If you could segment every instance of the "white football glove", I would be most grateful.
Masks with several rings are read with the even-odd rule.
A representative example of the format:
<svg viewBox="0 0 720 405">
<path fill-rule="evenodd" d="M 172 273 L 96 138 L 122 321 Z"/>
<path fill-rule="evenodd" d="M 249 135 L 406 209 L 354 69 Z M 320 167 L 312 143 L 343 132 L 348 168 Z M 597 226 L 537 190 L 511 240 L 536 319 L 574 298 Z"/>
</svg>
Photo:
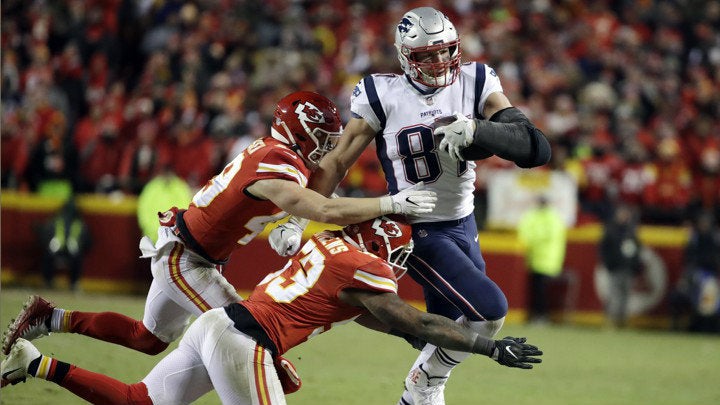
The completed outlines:
<svg viewBox="0 0 720 405">
<path fill-rule="evenodd" d="M 434 131 L 434 135 L 445 135 L 440 143 L 439 149 L 447 151 L 452 159 L 458 161 L 465 160 L 460 156 L 460 151 L 472 143 L 476 125 L 474 120 L 467 117 L 459 113 L 455 113 L 455 121 L 447 125 L 437 127 Z"/>
<path fill-rule="evenodd" d="M 293 255 L 300 249 L 302 240 L 303 231 L 308 224 L 309 220 L 291 216 L 291 218 L 285 223 L 278 226 L 271 231 L 268 237 L 268 240 L 272 249 L 281 256 L 286 257 Z"/>
<path fill-rule="evenodd" d="M 411 187 L 407 188 L 394 195 L 382 197 L 380 200 L 381 211 L 385 214 L 391 214 L 416 215 L 430 213 L 434 209 L 437 198 L 436 193 L 428 190 L 424 190 L 424 182 L 419 182 Z"/>
</svg>

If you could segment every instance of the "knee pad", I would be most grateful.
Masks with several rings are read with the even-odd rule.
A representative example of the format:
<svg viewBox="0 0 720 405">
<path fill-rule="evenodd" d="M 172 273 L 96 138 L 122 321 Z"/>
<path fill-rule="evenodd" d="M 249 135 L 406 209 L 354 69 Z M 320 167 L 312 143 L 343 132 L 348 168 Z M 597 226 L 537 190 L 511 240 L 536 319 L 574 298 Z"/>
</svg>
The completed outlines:
<svg viewBox="0 0 720 405">
<path fill-rule="evenodd" d="M 487 338 L 493 338 L 500 330 L 504 323 L 505 317 L 503 317 L 496 320 L 488 321 L 468 321 L 464 318 L 463 322 L 480 335 Z M 465 317 L 463 316 L 461 319 Z"/>
</svg>

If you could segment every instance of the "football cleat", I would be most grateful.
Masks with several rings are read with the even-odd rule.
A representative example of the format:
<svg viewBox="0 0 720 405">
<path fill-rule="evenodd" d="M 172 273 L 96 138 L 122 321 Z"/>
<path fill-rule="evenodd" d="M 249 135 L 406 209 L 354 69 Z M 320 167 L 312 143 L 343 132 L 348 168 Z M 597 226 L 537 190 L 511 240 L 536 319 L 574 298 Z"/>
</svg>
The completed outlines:
<svg viewBox="0 0 720 405">
<path fill-rule="evenodd" d="M 50 332 L 46 322 L 52 315 L 55 306 L 38 295 L 33 295 L 24 304 L 22 309 L 14 321 L 9 326 L 3 335 L 2 350 L 5 355 L 9 354 L 12 346 L 19 337 L 28 340 L 32 340 L 49 335 Z"/>
<path fill-rule="evenodd" d="M 411 395 L 415 405 L 445 405 L 444 394 L 445 383 L 448 377 L 430 377 L 425 371 L 420 368 L 416 368 L 411 371 L 405 381 L 405 388 Z"/>
<path fill-rule="evenodd" d="M 4 359 L 0 365 L 0 371 L 2 379 L 2 386 L 9 384 L 15 385 L 20 382 L 25 382 L 27 377 L 33 377 L 27 371 L 31 362 L 42 355 L 35 346 L 26 339 L 18 338 L 10 351 L 9 355 Z"/>
</svg>

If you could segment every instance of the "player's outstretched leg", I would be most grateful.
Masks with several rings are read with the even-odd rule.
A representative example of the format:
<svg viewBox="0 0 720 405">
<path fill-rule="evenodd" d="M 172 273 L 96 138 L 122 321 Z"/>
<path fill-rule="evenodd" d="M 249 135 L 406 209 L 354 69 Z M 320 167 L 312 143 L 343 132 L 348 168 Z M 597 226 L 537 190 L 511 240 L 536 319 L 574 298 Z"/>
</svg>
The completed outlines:
<svg viewBox="0 0 720 405">
<path fill-rule="evenodd" d="M 43 379 L 54 382 L 87 401 L 96 404 L 114 404 L 153 405 L 144 383 L 126 384 L 104 375 L 88 371 L 50 357 L 42 355 L 34 345 L 25 339 L 18 338 L 12 347 L 9 354 L 2 362 L 0 366 L 3 387 L 9 384 L 15 385 L 20 382 L 25 382 L 28 377 Z"/>
<path fill-rule="evenodd" d="M 17 317 L 6 330 L 3 337 L 3 351 L 6 355 L 16 340 L 20 338 L 31 340 L 47 335 L 52 332 L 60 332 L 77 333 L 101 340 L 121 345 L 147 354 L 154 355 L 164 351 L 168 344 L 157 337 L 147 330 L 142 321 L 135 320 L 122 314 L 111 312 L 103 312 L 99 313 L 89 312 L 71 311 L 59 308 L 38 295 L 30 297 Z"/>
</svg>

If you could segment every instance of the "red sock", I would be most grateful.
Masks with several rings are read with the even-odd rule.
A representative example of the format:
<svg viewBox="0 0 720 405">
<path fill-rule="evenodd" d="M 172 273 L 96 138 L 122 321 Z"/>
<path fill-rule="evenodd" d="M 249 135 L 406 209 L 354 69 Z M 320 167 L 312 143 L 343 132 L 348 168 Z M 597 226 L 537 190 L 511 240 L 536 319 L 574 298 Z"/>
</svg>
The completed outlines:
<svg viewBox="0 0 720 405">
<path fill-rule="evenodd" d="M 133 384 L 126 384 L 105 375 L 93 372 L 71 365 L 69 370 L 63 381 L 58 384 L 78 396 L 93 404 L 113 405 L 117 404 L 138 405 L 152 405 L 152 401 L 148 395 L 147 387 L 141 382 Z"/>
<path fill-rule="evenodd" d="M 107 312 L 97 313 L 73 311 L 70 317 L 70 332 L 82 334 L 97 339 L 121 345 L 147 354 L 154 355 L 164 351 L 169 344 L 162 341 L 145 328 L 142 321 L 138 321 L 121 314 L 112 312 Z"/>
</svg>

